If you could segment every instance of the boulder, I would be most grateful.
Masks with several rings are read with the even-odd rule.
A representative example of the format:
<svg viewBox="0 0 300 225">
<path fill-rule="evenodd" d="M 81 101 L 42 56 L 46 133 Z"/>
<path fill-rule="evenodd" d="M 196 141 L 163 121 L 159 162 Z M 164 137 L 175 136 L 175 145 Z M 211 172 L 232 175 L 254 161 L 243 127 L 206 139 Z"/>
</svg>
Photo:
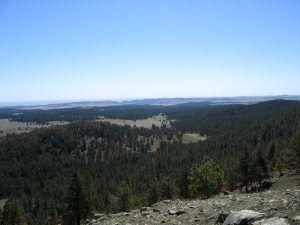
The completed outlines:
<svg viewBox="0 0 300 225">
<path fill-rule="evenodd" d="M 293 217 L 293 221 L 298 222 L 300 225 L 300 215 Z"/>
<path fill-rule="evenodd" d="M 170 215 L 177 215 L 178 216 L 183 214 L 186 213 L 184 210 L 170 209 L 168 211 L 169 216 Z"/>
<path fill-rule="evenodd" d="M 150 209 L 147 207 L 143 207 L 139 209 L 141 210 L 140 211 L 141 215 L 146 216 L 150 215 L 149 214 L 148 210 Z"/>
<path fill-rule="evenodd" d="M 264 214 L 250 210 L 240 210 L 242 211 L 234 212 L 230 213 L 224 222 L 223 225 L 249 225 L 254 221 L 260 219 L 261 219 Z"/>
<path fill-rule="evenodd" d="M 259 220 L 252 223 L 254 225 L 289 225 L 289 224 L 286 219 L 283 218 L 273 217 L 272 218 L 264 219 Z"/>
</svg>

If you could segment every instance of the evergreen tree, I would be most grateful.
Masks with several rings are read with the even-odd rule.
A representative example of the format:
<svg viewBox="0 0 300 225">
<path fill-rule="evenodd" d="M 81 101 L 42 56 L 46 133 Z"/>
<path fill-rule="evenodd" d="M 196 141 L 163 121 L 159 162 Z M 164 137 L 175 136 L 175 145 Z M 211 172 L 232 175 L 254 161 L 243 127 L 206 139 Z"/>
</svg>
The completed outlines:
<svg viewBox="0 0 300 225">
<path fill-rule="evenodd" d="M 276 152 L 276 148 L 274 143 L 272 143 L 269 148 L 268 150 L 268 154 L 267 157 L 270 162 L 273 158 Z"/>
<path fill-rule="evenodd" d="M 181 197 L 186 199 L 190 197 L 189 184 L 188 178 L 189 172 L 188 170 L 184 169 L 179 178 L 179 182 L 180 194 Z"/>
<path fill-rule="evenodd" d="M 188 177 L 189 185 L 191 192 L 194 196 L 198 196 L 207 197 L 213 194 L 217 193 L 221 190 L 223 182 L 223 172 L 220 168 L 213 160 L 208 157 L 204 157 L 204 158 L 200 164 L 194 164 L 191 169 Z"/>
<path fill-rule="evenodd" d="M 262 180 L 266 178 L 267 178 L 268 169 L 266 160 L 264 158 L 262 154 L 261 150 L 258 150 L 256 156 L 255 168 L 256 174 L 256 178 L 258 181 L 259 183 L 259 187 L 261 191 L 262 185 Z"/>
<path fill-rule="evenodd" d="M 69 222 L 71 221 L 72 224 L 80 225 L 80 222 L 86 218 L 91 208 L 91 203 L 87 186 L 83 183 L 82 179 L 79 175 L 78 173 L 75 173 L 72 178 L 67 199 L 67 207 L 69 219 L 68 217 Z"/>
<path fill-rule="evenodd" d="M 296 133 L 292 140 L 291 144 L 291 148 L 294 153 L 295 157 L 295 158 L 297 165 L 296 167 L 300 168 L 300 123 L 299 121 L 298 130 L 297 129 Z"/>
<path fill-rule="evenodd" d="M 118 188 L 117 192 L 117 196 L 119 204 L 119 207 L 121 211 L 125 212 L 130 210 L 132 197 L 132 192 L 131 190 L 125 182 L 122 182 L 122 183 Z"/>
<path fill-rule="evenodd" d="M 22 208 L 18 200 L 14 198 L 9 198 L 5 203 L 2 214 L 1 225 L 25 225 L 27 224 L 23 209 Z"/>
<path fill-rule="evenodd" d="M 245 149 L 244 152 L 243 156 L 240 158 L 239 167 L 241 172 L 242 180 L 245 186 L 246 193 L 248 193 L 249 176 L 250 172 L 250 158 L 249 153 L 247 149 Z"/>
<path fill-rule="evenodd" d="M 160 184 L 161 193 L 161 197 L 164 199 L 173 199 L 173 197 L 176 191 L 175 183 L 174 182 L 169 176 L 166 176 L 162 178 Z"/>
<path fill-rule="evenodd" d="M 2 221 L 1 223 L 2 219 L 2 208 L 0 206 L 0 224 L 2 224 Z"/>
<path fill-rule="evenodd" d="M 149 186 L 148 193 L 148 203 L 151 205 L 157 202 L 158 200 L 159 202 L 160 194 L 160 185 L 158 181 L 156 180 L 158 179 L 154 179 L 150 184 Z"/>
</svg>

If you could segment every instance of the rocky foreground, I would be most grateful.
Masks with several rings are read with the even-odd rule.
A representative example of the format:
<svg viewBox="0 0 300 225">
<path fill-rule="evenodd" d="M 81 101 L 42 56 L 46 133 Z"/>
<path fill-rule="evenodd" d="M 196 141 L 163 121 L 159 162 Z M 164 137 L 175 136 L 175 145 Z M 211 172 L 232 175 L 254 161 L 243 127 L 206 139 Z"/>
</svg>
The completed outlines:
<svg viewBox="0 0 300 225">
<path fill-rule="evenodd" d="M 86 224 L 91 225 L 128 225 L 139 224 L 143 225 L 164 224 L 201 224 L 206 225 L 215 224 L 232 225 L 236 224 L 243 225 L 251 224 L 256 225 L 284 225 L 289 224 L 293 225 L 297 224 L 300 225 L 300 175 L 287 175 L 273 179 L 273 186 L 268 190 L 260 193 L 242 194 L 237 191 L 218 195 L 212 198 L 204 200 L 199 199 L 186 201 L 184 200 L 165 200 L 157 203 L 149 207 L 145 207 L 127 212 L 107 215 L 103 214 L 95 214 L 94 219 L 88 220 Z"/>
</svg>

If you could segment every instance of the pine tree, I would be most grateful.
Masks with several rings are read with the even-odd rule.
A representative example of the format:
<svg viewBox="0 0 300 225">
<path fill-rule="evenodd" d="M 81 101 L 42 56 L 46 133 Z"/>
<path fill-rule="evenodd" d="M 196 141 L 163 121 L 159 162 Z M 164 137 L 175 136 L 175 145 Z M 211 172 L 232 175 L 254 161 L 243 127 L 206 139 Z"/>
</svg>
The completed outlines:
<svg viewBox="0 0 300 225">
<path fill-rule="evenodd" d="M 249 176 L 250 170 L 250 158 L 247 148 L 244 152 L 244 153 L 240 160 L 239 165 L 243 181 L 244 185 L 245 185 L 246 193 L 248 193 Z"/>
<path fill-rule="evenodd" d="M 159 202 L 160 194 L 160 185 L 158 181 L 156 180 L 158 179 L 154 179 L 150 184 L 149 186 L 148 193 L 148 203 L 151 205 L 157 202 L 158 200 Z"/>
<path fill-rule="evenodd" d="M 1 223 L 2 219 L 2 208 L 0 206 L 0 224 L 2 224 L 2 221 Z"/>
<path fill-rule="evenodd" d="M 189 184 L 188 179 L 189 171 L 186 169 L 184 169 L 179 178 L 180 195 L 181 197 L 186 199 L 190 197 L 189 188 Z"/>
<path fill-rule="evenodd" d="M 256 156 L 255 168 L 256 174 L 257 179 L 259 183 L 259 187 L 261 191 L 262 185 L 262 180 L 266 178 L 267 178 L 268 169 L 266 161 L 263 156 L 261 150 L 258 150 Z"/>
<path fill-rule="evenodd" d="M 86 218 L 91 208 L 91 202 L 89 196 L 89 192 L 87 186 L 83 183 L 82 179 L 79 175 L 78 173 L 75 173 L 72 178 L 67 199 L 67 207 L 69 219 L 72 223 L 73 224 L 80 225 L 80 222 Z"/>
<path fill-rule="evenodd" d="M 14 198 L 11 198 L 6 201 L 3 209 L 1 221 L 1 225 L 26 225 L 27 223 L 25 217 L 24 212 L 18 200 Z"/>
<path fill-rule="evenodd" d="M 166 176 L 162 178 L 160 184 L 161 193 L 161 197 L 165 199 L 172 199 L 176 191 L 176 188 L 173 180 L 168 176 Z"/>
<path fill-rule="evenodd" d="M 208 157 L 204 157 L 204 158 L 200 164 L 194 164 L 191 169 L 190 173 L 188 177 L 189 185 L 190 190 L 192 194 L 198 196 L 207 197 L 213 194 L 216 194 L 222 188 L 223 182 L 223 172 L 219 167 L 213 160 Z"/>
<path fill-rule="evenodd" d="M 125 212 L 129 210 L 130 210 L 132 195 L 131 189 L 128 186 L 124 181 L 119 187 L 117 191 L 117 196 L 119 204 L 119 207 L 121 211 Z"/>
</svg>

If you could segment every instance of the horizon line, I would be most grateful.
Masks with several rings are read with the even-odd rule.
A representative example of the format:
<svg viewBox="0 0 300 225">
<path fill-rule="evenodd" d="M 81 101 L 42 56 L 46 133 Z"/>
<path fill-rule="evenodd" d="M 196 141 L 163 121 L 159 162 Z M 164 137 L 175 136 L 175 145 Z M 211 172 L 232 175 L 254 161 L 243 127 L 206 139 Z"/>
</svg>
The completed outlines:
<svg viewBox="0 0 300 225">
<path fill-rule="evenodd" d="M 102 98 L 96 99 L 98 98 L 92 99 L 64 99 L 36 100 L 31 100 L 9 101 L 0 101 L 0 107 L 4 107 L 25 106 L 33 106 L 50 105 L 57 104 L 72 103 L 93 102 L 111 102 L 122 103 L 127 101 L 144 100 L 148 100 L 169 99 L 202 99 L 223 98 L 257 98 L 278 97 L 300 97 L 300 94 L 278 94 L 276 95 L 233 95 L 215 96 L 187 97 L 180 96 L 174 97 L 147 97 L 125 98 Z"/>
</svg>

